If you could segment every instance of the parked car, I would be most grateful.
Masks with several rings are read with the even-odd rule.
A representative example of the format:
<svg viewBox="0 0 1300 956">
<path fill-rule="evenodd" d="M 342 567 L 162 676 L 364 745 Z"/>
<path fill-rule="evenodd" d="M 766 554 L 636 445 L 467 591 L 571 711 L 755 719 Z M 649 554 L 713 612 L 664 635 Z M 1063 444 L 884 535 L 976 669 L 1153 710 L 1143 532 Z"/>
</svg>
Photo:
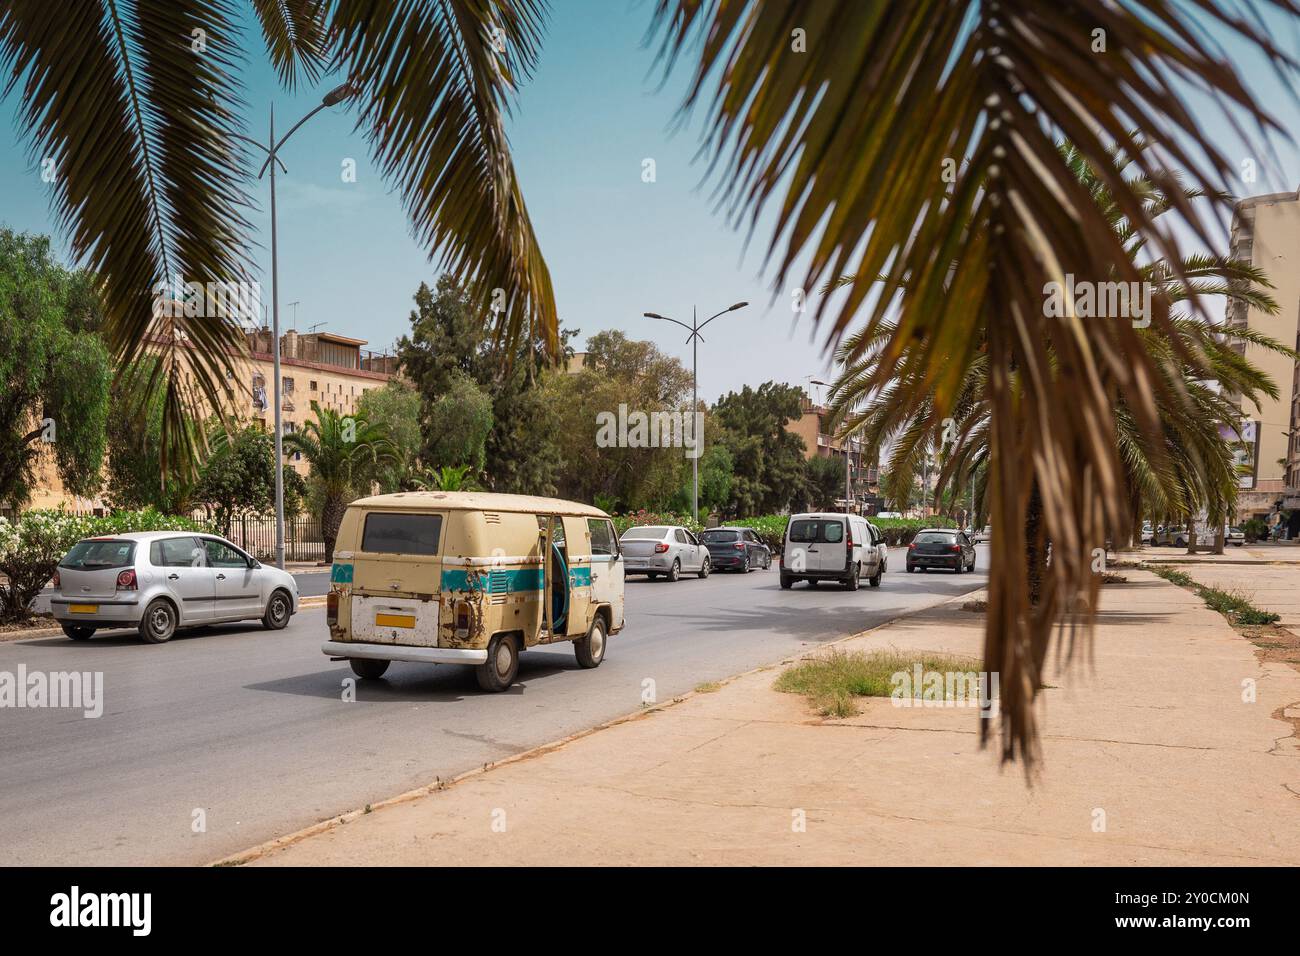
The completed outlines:
<svg viewBox="0 0 1300 956">
<path fill-rule="evenodd" d="M 972 542 L 976 544 L 983 543 L 988 543 L 991 539 L 991 525 L 985 525 L 981 530 L 973 532 L 970 536 Z"/>
<path fill-rule="evenodd" d="M 330 638 L 321 648 L 332 660 L 346 660 L 361 679 L 380 679 L 392 662 L 472 665 L 479 687 L 488 692 L 505 692 L 516 680 L 521 651 L 538 645 L 571 642 L 580 668 L 597 668 L 605 656 L 608 638 L 624 628 L 624 569 L 611 518 L 603 511 L 587 504 L 542 497 L 471 492 L 408 492 L 363 498 L 349 504 L 340 527 L 325 612 Z"/>
<path fill-rule="evenodd" d="M 1140 542 L 1143 544 L 1150 544 L 1154 541 L 1155 529 L 1148 523 L 1143 524 L 1140 534 Z"/>
<path fill-rule="evenodd" d="M 1240 547 L 1245 545 L 1245 536 L 1244 532 L 1241 528 L 1229 526 L 1225 531 L 1225 543 Z"/>
<path fill-rule="evenodd" d="M 948 568 L 959 574 L 975 570 L 976 556 L 974 546 L 965 532 L 955 529 L 932 528 L 920 530 L 909 545 L 906 561 L 906 569 L 910 573 L 920 570 Z"/>
<path fill-rule="evenodd" d="M 671 581 L 678 581 L 682 573 L 693 573 L 702 578 L 708 577 L 713 565 L 709 549 L 689 530 L 680 526 L 643 526 L 627 529 L 620 540 L 620 547 L 625 559 L 625 574 L 645 574 L 651 581 L 662 575 Z"/>
<path fill-rule="evenodd" d="M 788 590 L 796 581 L 806 580 L 812 588 L 821 580 L 835 580 L 850 590 L 856 590 L 864 576 L 872 587 L 879 587 L 886 566 L 887 556 L 879 529 L 860 516 L 840 513 L 807 513 L 792 515 L 788 522 L 780 569 L 780 586 Z"/>
<path fill-rule="evenodd" d="M 259 618 L 266 629 L 283 629 L 298 609 L 299 593 L 293 576 L 277 568 L 267 567 L 225 539 L 211 535 L 166 531 L 124 534 L 78 541 L 59 563 L 53 579 L 52 614 L 72 640 L 88 640 L 98 629 L 134 627 L 146 643 L 165 643 L 181 628 Z"/>
<path fill-rule="evenodd" d="M 718 569 L 730 569 L 747 572 L 756 568 L 765 570 L 771 567 L 771 552 L 752 529 L 740 527 L 724 527 L 704 530 L 698 537 L 708 550 L 713 566 Z"/>
</svg>

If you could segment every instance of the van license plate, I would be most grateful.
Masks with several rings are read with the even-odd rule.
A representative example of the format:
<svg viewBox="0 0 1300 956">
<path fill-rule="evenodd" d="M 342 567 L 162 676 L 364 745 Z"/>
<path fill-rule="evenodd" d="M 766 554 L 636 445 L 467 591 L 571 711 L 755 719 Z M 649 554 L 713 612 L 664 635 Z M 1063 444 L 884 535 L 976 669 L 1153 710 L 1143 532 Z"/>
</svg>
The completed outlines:
<svg viewBox="0 0 1300 956">
<path fill-rule="evenodd" d="M 394 627 L 414 629 L 416 625 L 416 620 L 415 615 L 384 613 L 377 613 L 375 621 L 377 627 Z"/>
<path fill-rule="evenodd" d="M 69 611 L 72 613 L 97 613 L 98 609 L 98 605 L 94 604 L 69 604 Z"/>
</svg>

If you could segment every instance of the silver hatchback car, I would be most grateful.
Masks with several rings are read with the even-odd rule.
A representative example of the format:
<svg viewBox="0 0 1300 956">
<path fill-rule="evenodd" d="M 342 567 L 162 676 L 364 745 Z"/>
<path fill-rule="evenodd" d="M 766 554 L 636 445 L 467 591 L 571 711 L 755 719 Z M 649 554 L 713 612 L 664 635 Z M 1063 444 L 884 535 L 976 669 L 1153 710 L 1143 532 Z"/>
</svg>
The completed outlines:
<svg viewBox="0 0 1300 956">
<path fill-rule="evenodd" d="M 620 538 L 619 549 L 625 560 L 625 574 L 645 574 L 651 581 L 662 575 L 671 581 L 677 581 L 683 573 L 693 573 L 702 578 L 707 578 L 713 566 L 709 550 L 692 532 L 682 526 L 641 526 L 628 529 Z"/>
<path fill-rule="evenodd" d="M 97 629 L 135 627 L 144 641 L 155 644 L 168 642 L 178 628 L 259 618 L 266 629 L 282 629 L 299 607 L 297 584 L 289 573 L 264 565 L 224 539 L 213 535 L 167 531 L 124 534 L 80 540 L 60 562 L 52 582 L 56 592 L 51 599 L 52 614 L 72 640 L 88 640 Z"/>
</svg>

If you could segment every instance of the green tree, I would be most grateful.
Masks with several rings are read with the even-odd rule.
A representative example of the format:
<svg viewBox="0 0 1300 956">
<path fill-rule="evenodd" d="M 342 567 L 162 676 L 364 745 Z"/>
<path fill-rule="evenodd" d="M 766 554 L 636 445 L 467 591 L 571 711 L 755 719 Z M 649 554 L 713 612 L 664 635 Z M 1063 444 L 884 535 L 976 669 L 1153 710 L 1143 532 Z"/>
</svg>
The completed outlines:
<svg viewBox="0 0 1300 956">
<path fill-rule="evenodd" d="M 116 424 L 108 436 L 105 499 L 110 508 L 131 510 L 151 508 L 165 514 L 186 514 L 192 509 L 194 489 L 200 475 L 181 469 L 166 476 L 161 469 L 164 396 L 159 392 L 151 393 L 146 407 L 141 411 L 138 407 L 138 396 L 147 389 L 147 379 L 156 371 L 158 359 L 146 355 L 135 367 L 119 371 L 111 385 L 109 418 Z M 186 428 L 195 426 L 186 418 Z"/>
<path fill-rule="evenodd" d="M 433 468 L 464 467 L 474 474 L 483 472 L 486 462 L 486 450 L 493 426 L 493 404 L 491 399 L 468 374 L 457 370 L 449 379 L 446 390 L 428 404 L 424 420 L 424 443 L 421 458 Z"/>
<path fill-rule="evenodd" d="M 834 511 L 836 500 L 845 498 L 845 472 L 842 458 L 814 456 L 806 462 L 806 498 L 812 510 Z"/>
<path fill-rule="evenodd" d="M 272 435 L 253 425 L 228 434 L 219 423 L 211 423 L 208 442 L 211 452 L 201 467 L 199 479 L 192 493 L 192 499 L 210 506 L 217 531 L 229 537 L 234 518 L 241 515 L 258 516 L 274 513 L 275 454 Z M 305 481 L 290 465 L 282 466 L 286 517 L 293 517 L 300 511 L 305 493 Z"/>
<path fill-rule="evenodd" d="M 311 480 L 317 485 L 321 501 L 321 525 L 326 564 L 331 562 L 339 527 L 348 503 L 374 481 L 383 467 L 396 462 L 397 456 L 384 428 L 358 416 L 344 416 L 335 410 L 321 407 L 314 399 L 311 404 L 313 418 L 295 432 L 284 436 L 282 446 L 286 453 L 300 453 L 311 465 Z"/>
<path fill-rule="evenodd" d="M 401 379 L 393 379 L 382 388 L 367 390 L 357 403 L 357 412 L 360 417 L 386 430 L 396 459 L 394 463 L 381 466 L 377 478 L 381 493 L 391 493 L 405 489 L 417 469 L 422 439 L 420 421 L 421 399 L 415 389 Z"/>
<path fill-rule="evenodd" d="M 0 60 L 23 138 L 55 175 L 48 177 L 56 215 L 67 225 L 74 258 L 103 278 L 104 334 L 116 366 L 129 367 L 151 350 L 161 351 L 162 372 L 139 399 L 143 411 L 155 390 L 164 395 L 161 466 L 170 473 L 173 459 L 197 463 L 202 443 L 184 419 L 200 417 L 185 381 L 191 373 L 207 408 L 219 407 L 226 373 L 242 342 L 238 324 L 199 313 L 156 322 L 152 304 L 157 283 L 237 281 L 249 256 L 250 155 L 230 146 L 245 132 L 238 65 L 247 54 L 242 5 L 181 0 L 146 4 L 85 0 L 74 12 L 45 0 L 12 0 L 0 18 Z M 334 73 L 348 80 L 338 102 L 354 110 L 376 165 L 400 195 L 416 240 L 449 269 L 466 278 L 475 307 L 512 343 L 527 334 L 558 355 L 558 327 L 553 289 L 513 168 L 503 119 L 509 104 L 536 64 L 546 11 L 541 0 L 495 0 L 490 4 L 398 4 L 382 1 L 259 3 L 251 3 L 271 62 L 287 90 Z M 202 35 L 204 51 L 196 55 L 190 38 Z"/>
<path fill-rule="evenodd" d="M 734 461 L 730 503 L 726 510 L 733 517 L 754 516 L 783 510 L 802 501 L 804 489 L 805 447 L 802 438 L 786 429 L 787 424 L 800 416 L 803 392 L 794 386 L 766 381 L 756 389 L 747 385 L 739 392 L 729 393 L 718 401 L 712 410 L 718 426 L 717 441 L 728 449 Z"/>
<path fill-rule="evenodd" d="M 66 492 L 86 496 L 98 490 L 105 448 L 110 374 L 108 355 L 94 330 L 93 299 L 88 296 L 89 278 L 61 267 L 51 256 L 49 239 L 0 229 L 0 501 L 17 508 L 28 502 L 34 490 L 38 460 L 48 454 Z"/>
</svg>

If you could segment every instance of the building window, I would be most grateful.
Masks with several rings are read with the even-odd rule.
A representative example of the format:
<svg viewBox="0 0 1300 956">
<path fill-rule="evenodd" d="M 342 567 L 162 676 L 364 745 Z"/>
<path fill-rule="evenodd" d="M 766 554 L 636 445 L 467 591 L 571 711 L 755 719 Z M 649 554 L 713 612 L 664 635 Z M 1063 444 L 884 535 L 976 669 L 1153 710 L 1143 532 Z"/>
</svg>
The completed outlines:
<svg viewBox="0 0 1300 956">
<path fill-rule="evenodd" d="M 310 390 L 314 392 L 318 390 L 318 384 L 316 380 L 310 380 L 309 384 Z"/>
<path fill-rule="evenodd" d="M 285 394 L 292 394 L 294 391 L 294 384 L 295 380 L 291 377 L 282 377 L 282 392 Z"/>
</svg>

